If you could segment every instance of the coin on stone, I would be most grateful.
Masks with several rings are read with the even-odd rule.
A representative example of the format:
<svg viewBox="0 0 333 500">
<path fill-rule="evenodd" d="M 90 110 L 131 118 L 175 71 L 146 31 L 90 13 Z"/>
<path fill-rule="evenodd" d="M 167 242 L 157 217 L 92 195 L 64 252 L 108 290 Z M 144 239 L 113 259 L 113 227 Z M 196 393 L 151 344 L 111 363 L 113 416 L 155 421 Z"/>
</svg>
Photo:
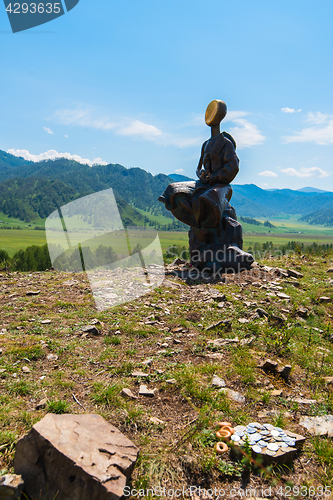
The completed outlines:
<svg viewBox="0 0 333 500">
<path fill-rule="evenodd" d="M 258 442 L 257 441 L 257 445 L 258 445 L 263 448 L 264 447 L 268 446 L 267 445 L 267 443 L 265 441 L 261 440 Z"/>
<path fill-rule="evenodd" d="M 268 450 L 276 452 L 279 448 L 276 444 L 277 443 L 269 443 L 267 447 L 268 449 Z"/>
<path fill-rule="evenodd" d="M 235 426 L 234 429 L 235 433 L 244 432 L 246 428 L 246 427 L 242 425 L 237 425 L 239 426 Z"/>
<path fill-rule="evenodd" d="M 266 453 L 268 456 L 275 456 L 276 452 L 275 451 L 267 450 Z"/>
<path fill-rule="evenodd" d="M 261 435 L 259 433 L 255 433 L 251 435 L 251 440 L 255 441 L 259 441 L 261 439 Z"/>
<path fill-rule="evenodd" d="M 264 426 L 267 430 L 271 430 L 275 427 L 273 425 L 269 424 L 264 424 Z"/>
<path fill-rule="evenodd" d="M 255 445 L 252 447 L 252 451 L 258 454 L 260 454 L 262 451 L 261 447 L 257 445 Z"/>
<path fill-rule="evenodd" d="M 231 440 L 235 442 L 236 442 L 240 441 L 241 437 L 236 434 L 234 434 L 231 436 Z"/>
<path fill-rule="evenodd" d="M 271 430 L 271 435 L 274 437 L 278 437 L 279 435 L 279 431 L 273 430 Z"/>
</svg>

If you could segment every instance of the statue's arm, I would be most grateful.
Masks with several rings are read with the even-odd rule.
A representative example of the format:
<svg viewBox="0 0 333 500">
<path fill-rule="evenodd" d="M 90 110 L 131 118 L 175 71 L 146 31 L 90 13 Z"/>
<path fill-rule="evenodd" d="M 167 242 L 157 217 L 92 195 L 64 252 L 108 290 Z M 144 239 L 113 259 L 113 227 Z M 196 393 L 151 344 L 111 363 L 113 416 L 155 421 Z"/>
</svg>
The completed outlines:
<svg viewBox="0 0 333 500">
<path fill-rule="evenodd" d="M 221 152 L 221 162 L 222 166 L 219 170 L 211 174 L 209 178 L 209 184 L 227 184 L 231 183 L 236 176 L 239 171 L 239 160 L 236 153 L 235 149 L 233 145 L 230 141 L 226 139 L 226 143 Z"/>
<path fill-rule="evenodd" d="M 198 166 L 196 170 L 196 174 L 199 179 L 200 179 L 202 166 L 203 164 L 203 159 L 205 146 L 207 141 L 202 145 L 201 154 Z"/>
</svg>

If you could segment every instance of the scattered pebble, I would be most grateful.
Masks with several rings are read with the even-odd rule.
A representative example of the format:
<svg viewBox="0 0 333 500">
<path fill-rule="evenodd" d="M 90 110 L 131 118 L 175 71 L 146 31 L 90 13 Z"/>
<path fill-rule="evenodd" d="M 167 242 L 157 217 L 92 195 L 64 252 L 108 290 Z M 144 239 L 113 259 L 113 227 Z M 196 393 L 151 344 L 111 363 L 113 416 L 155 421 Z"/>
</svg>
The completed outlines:
<svg viewBox="0 0 333 500">
<path fill-rule="evenodd" d="M 140 385 L 139 394 L 141 396 L 154 397 L 156 389 L 151 389 L 153 390 L 148 389 L 146 385 Z"/>
<path fill-rule="evenodd" d="M 137 399 L 137 395 L 136 397 L 135 395 L 131 390 L 127 388 L 123 388 L 121 392 L 121 395 L 130 399 Z"/>
</svg>

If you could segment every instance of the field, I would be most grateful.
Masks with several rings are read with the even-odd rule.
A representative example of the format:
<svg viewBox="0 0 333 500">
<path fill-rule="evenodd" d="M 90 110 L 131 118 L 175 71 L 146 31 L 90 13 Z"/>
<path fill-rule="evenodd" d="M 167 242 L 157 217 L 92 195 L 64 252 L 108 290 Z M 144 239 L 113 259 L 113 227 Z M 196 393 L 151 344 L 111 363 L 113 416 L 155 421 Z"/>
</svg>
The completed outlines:
<svg viewBox="0 0 333 500">
<path fill-rule="evenodd" d="M 253 247 L 255 243 L 264 243 L 268 241 L 276 245 L 284 245 L 290 241 L 296 241 L 310 244 L 315 242 L 318 244 L 329 244 L 333 243 L 333 228 L 321 226 L 314 226 L 297 220 L 297 217 L 270 219 L 270 222 L 277 227 L 271 228 L 264 226 L 257 226 L 245 223 L 242 223 L 243 228 L 244 248 Z M 0 214 L 0 220 L 8 223 L 8 225 L 23 228 L 21 229 L 4 229 L 5 225 L 0 224 L 0 249 L 6 250 L 11 257 L 20 249 L 24 249 L 32 245 L 42 245 L 46 243 L 46 236 L 44 231 L 34 229 L 34 227 L 42 225 L 42 221 L 38 221 L 29 227 L 26 223 L 15 219 L 10 219 Z M 158 231 L 159 236 L 162 248 L 164 253 L 171 245 L 178 245 L 188 247 L 188 236 L 187 231 Z M 163 224 L 166 220 L 158 220 Z M 264 222 L 264 219 L 258 219 L 259 221 Z M 161 219 L 161 216 L 155 219 Z"/>
<path fill-rule="evenodd" d="M 279 268 L 299 270 L 298 278 L 281 278 L 277 269 L 267 272 L 263 267 L 234 276 L 228 275 L 227 282 L 205 282 L 172 276 L 173 266 L 168 267 L 168 276 L 161 286 L 131 302 L 98 312 L 86 274 L 50 271 L 39 273 L 0 272 L 0 306 L 2 312 L 0 326 L 0 469 L 3 473 L 12 472 L 16 443 L 47 413 L 65 414 L 98 413 L 113 424 L 141 449 L 130 480 L 135 489 L 165 487 L 169 490 L 199 485 L 207 490 L 215 487 L 226 492 L 221 498 L 245 498 L 234 491 L 252 490 L 251 498 L 263 498 L 261 491 L 271 489 L 270 500 L 285 498 L 332 498 L 330 492 L 333 485 L 333 447 L 332 438 L 311 436 L 300 424 L 303 416 L 322 416 L 333 412 L 332 381 L 333 348 L 332 343 L 333 292 L 331 274 L 327 272 L 333 262 L 333 254 L 316 257 L 316 261 L 295 255 L 261 262 Z M 233 426 L 256 422 L 273 425 L 307 437 L 303 447 L 286 467 L 262 465 L 245 446 L 244 456 L 238 462 L 229 453 L 217 455 L 215 449 L 219 421 L 228 421 Z M 276 372 L 264 371 L 263 360 L 275 360 L 280 369 L 291 364 L 291 373 L 286 380 Z M 141 383 L 153 391 L 152 398 L 139 394 Z M 214 375 L 227 386 L 222 390 L 211 384 Z M 83 328 L 91 323 L 95 325 L 97 333 L 85 334 Z M 126 398 L 122 389 L 131 390 L 134 399 Z M 298 490 L 306 494 L 290 496 L 288 492 Z"/>
</svg>

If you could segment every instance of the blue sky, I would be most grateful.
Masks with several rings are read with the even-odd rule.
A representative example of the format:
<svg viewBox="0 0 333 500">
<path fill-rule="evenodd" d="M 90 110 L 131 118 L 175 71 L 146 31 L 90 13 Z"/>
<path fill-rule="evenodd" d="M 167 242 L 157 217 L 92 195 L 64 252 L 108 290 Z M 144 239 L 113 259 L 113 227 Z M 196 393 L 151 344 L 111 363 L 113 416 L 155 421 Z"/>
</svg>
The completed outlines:
<svg viewBox="0 0 333 500">
<path fill-rule="evenodd" d="M 211 99 L 222 99 L 228 104 L 228 114 L 221 127 L 236 138 L 241 170 L 234 182 L 238 184 L 253 183 L 265 188 L 298 188 L 310 186 L 333 191 L 333 32 L 332 28 L 333 6 L 330 0 L 316 2 L 300 0 L 274 2 L 258 0 L 212 0 L 208 3 L 201 0 L 171 0 L 164 2 L 155 0 L 97 1 L 80 0 L 79 4 L 67 14 L 47 24 L 24 32 L 13 34 L 2 2 L 0 6 L 1 79 L 0 88 L 0 149 L 36 160 L 61 155 L 76 155 L 80 161 L 119 163 L 127 167 L 138 166 L 154 174 L 178 172 L 194 178 L 202 142 L 208 138 L 210 131 L 204 122 L 204 112 Z"/>
</svg>

